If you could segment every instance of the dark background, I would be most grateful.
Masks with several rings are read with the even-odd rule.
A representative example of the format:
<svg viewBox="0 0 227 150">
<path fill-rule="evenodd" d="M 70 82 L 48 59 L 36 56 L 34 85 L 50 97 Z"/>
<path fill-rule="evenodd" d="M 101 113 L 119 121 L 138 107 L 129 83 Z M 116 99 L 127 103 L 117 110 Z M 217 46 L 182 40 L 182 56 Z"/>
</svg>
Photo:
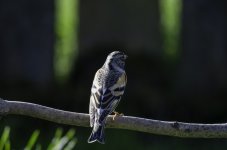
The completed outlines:
<svg viewBox="0 0 227 150">
<path fill-rule="evenodd" d="M 108 53 L 115 50 L 122 50 L 129 56 L 125 66 L 128 77 L 128 82 L 125 94 L 117 110 L 127 115 L 163 120 L 174 120 L 187 122 L 210 123 L 217 123 L 226 122 L 227 112 L 227 18 L 226 2 L 222 0 L 217 1 L 205 0 L 174 0 L 178 3 L 171 8 L 181 10 L 172 18 L 168 18 L 170 23 L 177 23 L 171 31 L 167 30 L 168 24 L 163 20 L 168 12 L 164 13 L 165 3 L 157 0 L 122 0 L 115 0 L 106 1 L 102 0 L 92 1 L 84 0 L 78 1 L 76 9 L 78 21 L 75 25 L 74 46 L 71 50 L 74 57 L 70 59 L 70 71 L 59 79 L 56 63 L 61 60 L 63 54 L 58 56 L 57 61 L 55 57 L 57 52 L 56 43 L 61 43 L 61 37 L 56 30 L 57 10 L 56 1 L 36 0 L 10 1 L 0 1 L 0 98 L 12 100 L 17 100 L 36 103 L 65 110 L 86 113 L 88 112 L 90 89 L 95 72 L 103 64 Z M 104 145 L 86 143 L 91 131 L 89 128 L 75 127 L 77 131 L 76 135 L 78 139 L 76 149 L 135 149 L 211 149 L 227 149 L 227 143 L 226 139 L 183 139 L 115 129 L 106 129 L 106 144 Z M 40 143 L 47 143 L 53 135 L 56 128 L 61 127 L 67 129 L 73 127 L 53 123 L 33 118 L 18 116 L 7 116 L 0 120 L 0 132 L 6 124 L 11 127 L 11 144 L 16 149 L 22 148 L 31 133 L 35 129 L 41 129 Z"/>
</svg>

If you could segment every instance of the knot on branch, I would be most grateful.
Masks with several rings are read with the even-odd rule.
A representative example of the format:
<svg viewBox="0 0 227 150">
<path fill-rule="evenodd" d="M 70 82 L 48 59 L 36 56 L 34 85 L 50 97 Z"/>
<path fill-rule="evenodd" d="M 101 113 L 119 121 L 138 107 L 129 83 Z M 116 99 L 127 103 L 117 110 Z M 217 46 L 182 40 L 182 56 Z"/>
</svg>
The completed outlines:
<svg viewBox="0 0 227 150">
<path fill-rule="evenodd" d="M 4 116 L 5 115 L 9 112 L 9 108 L 7 106 L 7 102 L 1 98 L 0 99 L 0 116 Z"/>
</svg>

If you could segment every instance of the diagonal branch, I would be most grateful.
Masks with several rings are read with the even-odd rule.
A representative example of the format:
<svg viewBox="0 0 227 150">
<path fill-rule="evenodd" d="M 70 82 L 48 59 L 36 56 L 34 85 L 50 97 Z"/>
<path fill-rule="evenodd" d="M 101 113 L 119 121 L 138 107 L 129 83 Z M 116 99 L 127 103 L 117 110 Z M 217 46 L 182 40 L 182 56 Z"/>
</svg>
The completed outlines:
<svg viewBox="0 0 227 150">
<path fill-rule="evenodd" d="M 143 118 L 127 116 L 119 117 L 113 121 L 111 115 L 107 120 L 107 128 L 113 128 L 124 129 L 143 132 L 155 134 L 172 136 L 188 138 L 227 138 L 227 123 L 219 124 L 206 124 L 188 123 L 168 121 L 162 121 Z M 0 115 L 23 115 L 46 120 L 62 124 L 73 125 L 78 126 L 89 127 L 89 114 L 80 113 L 65 111 L 44 106 L 36 104 L 16 101 L 12 101 L 4 100 L 0 99 Z"/>
</svg>

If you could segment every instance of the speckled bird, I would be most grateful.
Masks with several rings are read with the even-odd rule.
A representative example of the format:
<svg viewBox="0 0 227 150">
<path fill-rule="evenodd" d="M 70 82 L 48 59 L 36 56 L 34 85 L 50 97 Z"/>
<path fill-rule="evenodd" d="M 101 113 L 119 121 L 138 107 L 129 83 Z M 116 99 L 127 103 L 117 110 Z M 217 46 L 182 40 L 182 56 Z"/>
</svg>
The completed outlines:
<svg viewBox="0 0 227 150">
<path fill-rule="evenodd" d="M 91 134 L 88 140 L 88 143 L 92 143 L 96 141 L 103 144 L 105 143 L 105 139 L 104 130 L 107 116 L 111 114 L 111 113 L 115 113 L 113 119 L 118 115 L 122 115 L 116 112 L 115 111 L 115 109 L 119 103 L 124 92 L 127 81 L 127 77 L 125 71 L 125 61 L 127 57 L 123 52 L 118 51 L 114 51 L 108 55 L 106 60 L 103 66 L 96 72 L 91 90 L 90 103 L 89 107 L 90 121 L 90 125 L 93 129 Z"/>
</svg>

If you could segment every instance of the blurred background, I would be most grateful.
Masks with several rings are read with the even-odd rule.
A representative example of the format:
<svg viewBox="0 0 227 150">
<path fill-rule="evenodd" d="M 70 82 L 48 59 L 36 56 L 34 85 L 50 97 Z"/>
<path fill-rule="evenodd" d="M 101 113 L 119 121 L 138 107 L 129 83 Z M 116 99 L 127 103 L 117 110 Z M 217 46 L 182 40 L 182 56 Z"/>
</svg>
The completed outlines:
<svg viewBox="0 0 227 150">
<path fill-rule="evenodd" d="M 107 1 L 103 0 L 90 1 L 86 0 L 25 0 L 21 1 L 13 0 L 0 1 L 0 97 L 4 99 L 15 100 L 35 103 L 69 111 L 88 113 L 88 108 L 91 84 L 96 70 L 102 66 L 108 54 L 115 50 L 122 50 L 129 56 L 125 66 L 128 77 L 128 82 L 125 94 L 117 110 L 127 115 L 162 120 L 174 120 L 186 122 L 209 123 L 217 123 L 226 122 L 227 114 L 227 12 L 225 1 L 190 0 L 111 0 Z M 65 129 L 72 128 L 76 129 L 77 144 L 75 149 L 119 149 L 144 149 L 171 150 L 182 149 L 186 150 L 195 149 L 227 149 L 227 139 L 184 139 L 116 129 L 106 129 L 106 145 L 86 143 L 91 131 L 91 128 L 74 127 L 21 116 L 5 116 L 0 121 L 0 134 L 5 126 L 11 126 L 11 143 L 13 149 L 20 149 L 34 129 L 40 129 L 39 141 L 45 145 L 51 138 L 58 127 Z"/>
</svg>

